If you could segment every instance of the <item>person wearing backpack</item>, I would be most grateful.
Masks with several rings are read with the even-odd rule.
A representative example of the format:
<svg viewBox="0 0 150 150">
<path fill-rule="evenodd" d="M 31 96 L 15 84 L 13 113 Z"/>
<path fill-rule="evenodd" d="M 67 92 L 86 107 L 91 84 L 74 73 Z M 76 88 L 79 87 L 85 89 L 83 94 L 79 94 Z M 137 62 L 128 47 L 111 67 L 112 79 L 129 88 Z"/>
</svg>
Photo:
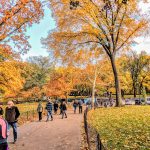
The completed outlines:
<svg viewBox="0 0 150 150">
<path fill-rule="evenodd" d="M 66 115 L 67 107 L 65 101 L 63 101 L 62 104 L 62 119 L 64 118 L 64 114 L 66 119 L 67 117 L 67 113 Z"/>
<path fill-rule="evenodd" d="M 57 114 L 58 106 L 58 104 L 56 100 L 54 103 L 54 113 Z"/>
<path fill-rule="evenodd" d="M 78 105 L 78 101 L 76 100 L 75 99 L 73 103 L 74 113 L 76 113 L 76 110 Z"/>
<path fill-rule="evenodd" d="M 52 111 L 53 109 L 53 105 L 50 99 L 49 98 L 45 108 L 47 111 L 47 118 L 46 122 L 48 122 L 50 117 L 51 117 L 51 122 L 53 119 Z"/>
<path fill-rule="evenodd" d="M 8 101 L 7 106 L 5 112 L 5 118 L 8 123 L 8 130 L 9 130 L 11 126 L 13 129 L 14 143 L 15 144 L 17 140 L 17 124 L 18 118 L 20 115 L 20 113 L 17 107 L 15 106 L 14 105 L 13 101 Z"/>
<path fill-rule="evenodd" d="M 0 109 L 0 150 L 8 150 L 7 137 L 7 131 L 8 125 L 6 120 L 4 119 L 3 118 L 3 109 Z"/>
<path fill-rule="evenodd" d="M 81 113 L 82 115 L 82 109 L 83 101 L 81 99 L 79 102 L 79 115 Z"/>
<path fill-rule="evenodd" d="M 60 104 L 59 108 L 60 110 L 60 114 L 58 115 L 62 115 L 62 107 L 63 101 L 61 101 Z"/>
<path fill-rule="evenodd" d="M 43 120 L 42 119 L 42 117 L 43 107 L 41 101 L 40 101 L 37 108 L 37 111 L 39 115 L 39 121 Z"/>
</svg>

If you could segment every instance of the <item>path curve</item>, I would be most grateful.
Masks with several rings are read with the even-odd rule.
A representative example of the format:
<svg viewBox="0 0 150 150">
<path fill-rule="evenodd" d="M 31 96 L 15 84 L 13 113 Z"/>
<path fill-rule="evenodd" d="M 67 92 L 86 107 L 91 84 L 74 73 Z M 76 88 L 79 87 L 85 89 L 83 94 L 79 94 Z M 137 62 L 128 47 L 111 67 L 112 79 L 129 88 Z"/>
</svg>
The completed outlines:
<svg viewBox="0 0 150 150">
<path fill-rule="evenodd" d="M 13 144 L 9 144 L 10 148 L 10 150 L 80 150 L 81 132 L 80 133 L 81 127 L 81 123 L 83 118 L 81 114 L 73 114 L 73 111 L 69 111 L 68 114 L 68 118 L 62 120 L 60 115 L 54 115 L 54 119 L 53 121 L 45 122 L 44 118 L 42 122 L 38 122 L 38 121 L 25 124 L 19 127 L 18 128 L 19 133 L 18 141 L 15 145 Z M 12 142 L 12 133 L 11 133 L 8 140 L 10 142 Z"/>
</svg>

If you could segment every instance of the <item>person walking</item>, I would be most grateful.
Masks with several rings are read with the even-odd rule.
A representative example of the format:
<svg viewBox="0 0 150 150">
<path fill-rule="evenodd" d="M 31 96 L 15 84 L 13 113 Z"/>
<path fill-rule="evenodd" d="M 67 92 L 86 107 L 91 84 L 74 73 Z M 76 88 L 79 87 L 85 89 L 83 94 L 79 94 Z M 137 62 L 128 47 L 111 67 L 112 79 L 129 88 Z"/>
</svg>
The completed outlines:
<svg viewBox="0 0 150 150">
<path fill-rule="evenodd" d="M 39 115 L 39 121 L 43 120 L 42 119 L 42 117 L 43 107 L 41 101 L 40 101 L 37 108 L 37 111 Z"/>
<path fill-rule="evenodd" d="M 17 107 L 15 106 L 14 105 L 13 101 L 8 101 L 7 106 L 5 112 L 5 118 L 8 123 L 8 130 L 9 130 L 11 126 L 13 129 L 14 143 L 15 144 L 17 140 L 17 124 L 18 118 L 20 115 L 20 113 Z"/>
<path fill-rule="evenodd" d="M 54 103 L 54 113 L 57 114 L 58 106 L 58 104 L 56 100 Z"/>
<path fill-rule="evenodd" d="M 6 120 L 4 119 L 3 118 L 3 109 L 0 109 L 0 150 L 8 150 L 7 135 L 7 131 L 8 125 Z"/>
<path fill-rule="evenodd" d="M 76 112 L 76 111 L 78 104 L 77 100 L 74 100 L 73 104 L 74 112 L 75 114 Z"/>
<path fill-rule="evenodd" d="M 2 104 L 4 103 L 0 102 L 0 110 L 3 116 L 4 112 L 2 107 L 4 105 Z"/>
<path fill-rule="evenodd" d="M 62 100 L 59 107 L 60 111 L 60 114 L 59 115 L 63 114 L 62 113 L 62 106 L 63 102 Z"/>
<path fill-rule="evenodd" d="M 79 104 L 79 115 L 81 113 L 82 115 L 82 109 L 83 101 L 81 99 L 78 104 Z"/>
<path fill-rule="evenodd" d="M 51 117 L 51 122 L 53 120 L 52 109 L 53 109 L 53 105 L 50 99 L 48 99 L 48 101 L 46 105 L 46 108 L 45 108 L 47 111 L 47 118 L 46 122 L 48 122 L 50 117 Z"/>
<path fill-rule="evenodd" d="M 64 114 L 66 119 L 67 117 L 67 113 L 66 115 L 67 107 L 65 101 L 63 101 L 62 104 L 62 119 L 64 118 Z"/>
</svg>

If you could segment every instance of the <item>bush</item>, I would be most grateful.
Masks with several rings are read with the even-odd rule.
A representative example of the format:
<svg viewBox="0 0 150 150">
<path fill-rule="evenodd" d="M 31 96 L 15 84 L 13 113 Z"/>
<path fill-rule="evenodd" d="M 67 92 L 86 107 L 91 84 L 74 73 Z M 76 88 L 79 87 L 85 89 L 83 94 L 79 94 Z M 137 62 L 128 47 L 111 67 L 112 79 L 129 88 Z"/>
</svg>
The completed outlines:
<svg viewBox="0 0 150 150">
<path fill-rule="evenodd" d="M 112 108 L 106 108 L 96 109 L 94 112 L 93 110 L 88 113 L 88 120 L 89 124 L 97 130 L 100 134 L 103 145 L 107 147 L 108 149 L 125 150 L 136 150 L 134 149 L 143 150 L 150 149 L 150 106 L 128 106 L 130 107 Z"/>
</svg>

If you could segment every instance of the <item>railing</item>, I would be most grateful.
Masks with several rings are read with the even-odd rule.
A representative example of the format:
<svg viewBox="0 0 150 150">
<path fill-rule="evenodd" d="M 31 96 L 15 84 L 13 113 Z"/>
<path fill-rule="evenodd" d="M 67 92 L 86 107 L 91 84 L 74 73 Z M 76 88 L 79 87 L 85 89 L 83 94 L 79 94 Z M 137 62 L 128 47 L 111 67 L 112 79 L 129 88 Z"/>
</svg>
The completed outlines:
<svg viewBox="0 0 150 150">
<path fill-rule="evenodd" d="M 107 150 L 103 145 L 101 141 L 99 133 L 94 129 L 91 127 L 90 126 L 87 121 L 88 108 L 86 108 L 84 112 L 84 126 L 86 138 L 88 147 L 89 150 Z M 94 142 L 93 139 L 93 138 L 92 139 L 92 140 L 89 138 L 92 138 L 90 137 L 94 137 Z"/>
<path fill-rule="evenodd" d="M 19 124 L 22 124 L 28 121 L 35 121 L 33 120 L 37 119 L 38 115 L 37 117 L 38 114 L 36 110 L 31 110 L 29 111 L 28 111 L 20 113 L 19 120 L 18 119 Z"/>
</svg>

